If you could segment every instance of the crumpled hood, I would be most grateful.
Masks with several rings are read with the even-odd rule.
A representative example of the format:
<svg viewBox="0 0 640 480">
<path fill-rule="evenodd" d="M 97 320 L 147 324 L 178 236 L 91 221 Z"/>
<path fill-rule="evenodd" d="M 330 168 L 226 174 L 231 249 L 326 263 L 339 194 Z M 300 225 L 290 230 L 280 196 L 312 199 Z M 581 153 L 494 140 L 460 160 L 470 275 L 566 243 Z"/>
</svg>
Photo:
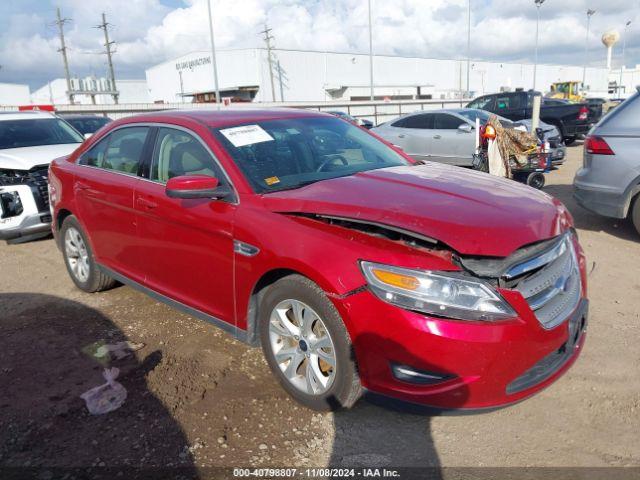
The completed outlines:
<svg viewBox="0 0 640 480">
<path fill-rule="evenodd" d="M 82 144 L 73 142 L 72 144 L 46 145 L 40 146 L 5 149 L 0 149 L 0 169 L 24 170 L 28 170 L 38 165 L 48 164 L 53 160 L 59 157 L 65 156 L 70 154 Z"/>
<path fill-rule="evenodd" d="M 297 189 L 263 195 L 265 207 L 275 212 L 316 214 L 340 217 L 389 225 L 436 239 L 451 247 L 460 254 L 505 257 L 524 245 L 556 236 L 572 226 L 572 218 L 562 203 L 546 194 L 513 181 L 470 170 L 432 163 L 426 165 L 388 168 L 359 173 L 351 176 L 322 181 Z"/>
</svg>

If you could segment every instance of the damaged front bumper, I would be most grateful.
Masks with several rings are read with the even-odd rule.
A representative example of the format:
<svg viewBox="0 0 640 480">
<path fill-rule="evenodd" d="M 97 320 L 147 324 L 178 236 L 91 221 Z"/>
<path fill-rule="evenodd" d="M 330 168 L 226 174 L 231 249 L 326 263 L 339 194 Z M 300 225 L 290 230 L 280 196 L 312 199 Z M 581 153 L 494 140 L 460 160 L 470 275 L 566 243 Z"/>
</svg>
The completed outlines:
<svg viewBox="0 0 640 480">
<path fill-rule="evenodd" d="M 51 213 L 47 210 L 41 211 L 36 202 L 32 189 L 29 185 L 12 185 L 0 187 L 0 240 L 5 240 L 14 243 L 43 237 L 51 234 Z"/>
</svg>

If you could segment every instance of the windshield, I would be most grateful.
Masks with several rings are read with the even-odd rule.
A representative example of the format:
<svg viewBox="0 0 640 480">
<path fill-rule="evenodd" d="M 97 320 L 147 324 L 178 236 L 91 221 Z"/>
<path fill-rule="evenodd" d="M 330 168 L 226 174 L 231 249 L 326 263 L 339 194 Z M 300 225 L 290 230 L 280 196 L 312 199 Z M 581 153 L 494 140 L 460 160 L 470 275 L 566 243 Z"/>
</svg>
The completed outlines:
<svg viewBox="0 0 640 480">
<path fill-rule="evenodd" d="M 81 135 L 65 122 L 56 118 L 37 118 L 39 119 L 0 120 L 0 149 L 5 149 L 62 144 L 80 143 L 84 140 Z"/>
<path fill-rule="evenodd" d="M 504 127 L 509 128 L 514 126 L 513 122 L 503 117 L 484 110 L 476 109 L 470 109 L 466 110 L 462 110 L 455 112 L 473 122 L 478 118 L 481 124 L 486 124 L 492 115 L 496 116 L 497 118 Z"/>
<path fill-rule="evenodd" d="M 107 118 L 93 117 L 86 118 L 72 118 L 64 119 L 78 131 L 82 134 L 93 134 L 102 127 L 110 122 L 111 120 Z"/>
<path fill-rule="evenodd" d="M 313 117 L 264 121 L 230 128 L 214 129 L 214 133 L 229 153 L 257 193 L 264 193 L 301 187 L 308 184 L 327 179 L 347 176 L 363 171 L 410 164 L 405 158 L 374 137 L 359 128 L 337 118 L 327 117 Z"/>
<path fill-rule="evenodd" d="M 483 110 L 461 110 L 456 113 L 462 116 L 475 123 L 476 118 L 479 118 L 481 123 L 486 123 L 489 119 L 491 113 Z"/>
</svg>

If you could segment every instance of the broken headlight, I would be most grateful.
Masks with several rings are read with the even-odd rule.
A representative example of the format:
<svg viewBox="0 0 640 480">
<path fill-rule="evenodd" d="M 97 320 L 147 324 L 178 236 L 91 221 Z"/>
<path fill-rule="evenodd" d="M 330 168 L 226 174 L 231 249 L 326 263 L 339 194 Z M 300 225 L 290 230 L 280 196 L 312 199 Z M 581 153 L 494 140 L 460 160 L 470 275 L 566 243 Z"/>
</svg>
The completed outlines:
<svg viewBox="0 0 640 480">
<path fill-rule="evenodd" d="M 454 319 L 478 321 L 497 321 L 515 317 L 516 313 L 492 287 L 484 282 L 452 272 L 436 272 L 402 268 L 363 261 L 361 267 L 369 286 L 375 295 L 387 302 L 406 309 Z"/>
</svg>

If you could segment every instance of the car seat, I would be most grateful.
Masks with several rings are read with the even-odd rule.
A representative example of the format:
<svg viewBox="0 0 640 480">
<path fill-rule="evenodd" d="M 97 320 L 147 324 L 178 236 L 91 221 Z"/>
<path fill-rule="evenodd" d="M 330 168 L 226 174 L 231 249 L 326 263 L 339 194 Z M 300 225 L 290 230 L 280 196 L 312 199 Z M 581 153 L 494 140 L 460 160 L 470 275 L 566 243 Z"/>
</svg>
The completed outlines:
<svg viewBox="0 0 640 480">
<path fill-rule="evenodd" d="M 192 141 L 177 144 L 171 151 L 169 163 L 169 167 L 168 178 L 185 175 L 204 175 L 216 177 L 215 171 L 212 167 L 212 162 L 209 156 L 201 146 Z"/>
</svg>

